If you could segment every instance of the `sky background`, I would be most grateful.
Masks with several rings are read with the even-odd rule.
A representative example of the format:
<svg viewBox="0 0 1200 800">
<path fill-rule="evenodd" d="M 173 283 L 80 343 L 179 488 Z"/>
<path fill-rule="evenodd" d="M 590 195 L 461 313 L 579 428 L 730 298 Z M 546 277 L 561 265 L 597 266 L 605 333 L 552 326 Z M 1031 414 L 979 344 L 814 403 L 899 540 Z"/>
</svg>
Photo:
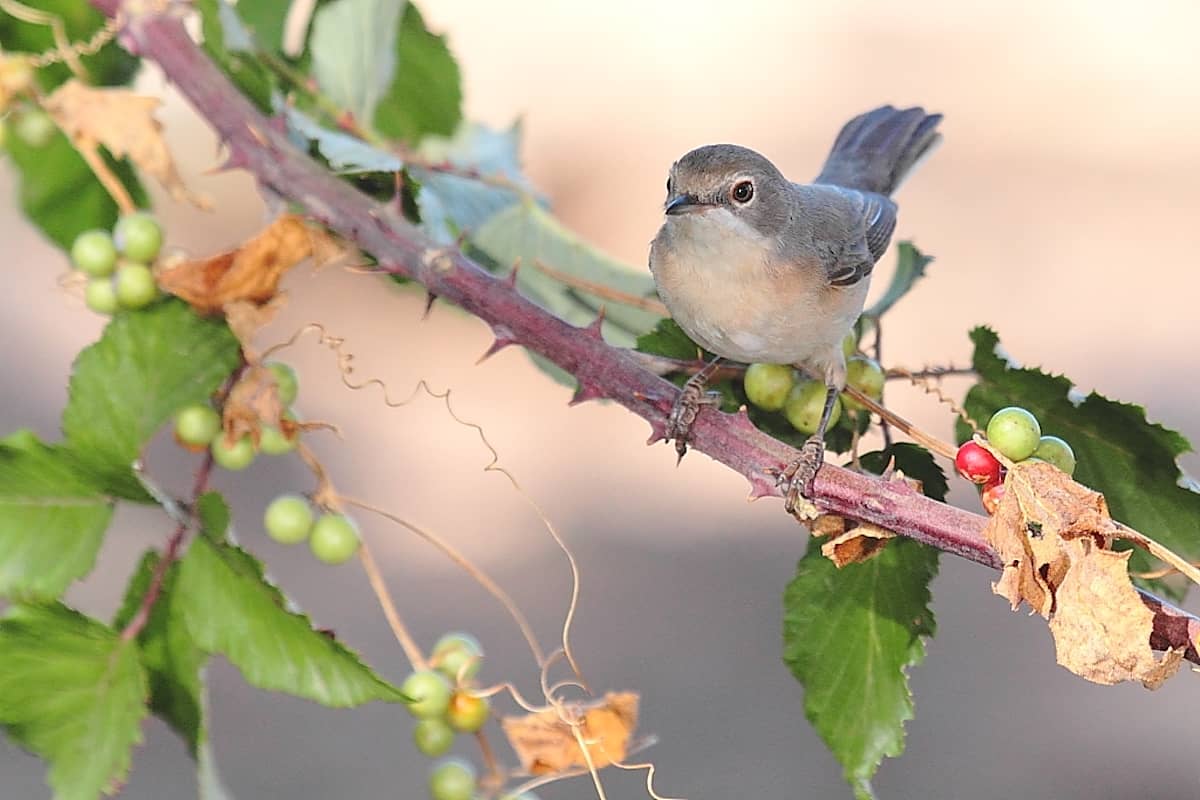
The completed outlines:
<svg viewBox="0 0 1200 800">
<path fill-rule="evenodd" d="M 1124 3 L 791 2 L 573 3 L 425 0 L 428 24 L 447 33 L 463 68 L 468 116 L 497 126 L 523 119 L 525 165 L 567 225 L 603 249 L 639 267 L 661 218 L 663 184 L 669 163 L 693 146 L 728 140 L 761 150 L 795 180 L 812 178 L 843 121 L 883 102 L 944 112 L 944 143 L 901 189 L 898 239 L 911 239 L 937 258 L 922 286 L 889 317 L 885 355 L 889 365 L 966 364 L 970 326 L 993 324 L 1016 359 L 1069 375 L 1081 388 L 1146 405 L 1150 417 L 1197 441 L 1196 226 L 1200 128 L 1200 6 L 1192 2 Z M 572 641 L 591 685 L 643 693 L 642 728 L 661 740 L 651 751 L 661 794 L 679 797 L 847 797 L 838 766 L 803 719 L 802 692 L 779 660 L 782 593 L 806 537 L 773 499 L 747 505 L 745 480 L 697 453 L 676 469 L 671 447 L 644 447 L 647 424 L 614 405 L 565 406 L 569 396 L 512 348 L 476 367 L 489 339 L 485 326 L 442 304 L 422 322 L 423 297 L 368 276 L 303 268 L 288 276 L 289 306 L 261 339 L 273 343 L 313 320 L 345 339 L 360 377 L 379 376 L 402 398 L 420 378 L 452 391 L 456 411 L 483 426 L 500 457 L 563 534 L 582 566 L 582 597 Z M 946 555 L 933 587 L 938 633 L 912 680 L 917 709 L 904 758 L 884 763 L 875 784 L 882 798 L 1195 798 L 1200 787 L 1194 720 L 1200 684 L 1186 671 L 1157 692 L 1093 686 L 1056 667 L 1046 626 L 991 595 L 989 571 Z M 344 436 L 313 439 L 337 484 L 450 538 L 515 595 L 547 645 L 558 635 L 569 591 L 567 566 L 529 507 L 488 464 L 476 434 L 454 423 L 436 400 L 387 411 L 374 391 L 350 393 L 340 385 L 332 356 L 309 336 L 286 355 L 301 375 L 300 413 L 339 425 Z M 212 731 L 218 766 L 235 798 L 420 798 L 427 764 L 409 745 L 410 719 L 394 706 L 334 711 L 248 688 L 234 669 L 219 660 L 212 666 Z M 12 172 L 0 165 L 0 233 L 8 267 L 0 272 L 0 332 L 10 344 L 0 364 L 0 422 L 55 438 L 71 359 L 99 334 L 103 322 L 58 285 L 66 260 L 18 218 Z M 397 681 L 408 671 L 357 566 L 330 569 L 266 539 L 257 522 L 269 497 L 312 485 L 298 461 L 274 459 L 214 480 L 233 505 L 238 533 L 301 606 Z M 413 631 L 427 647 L 445 630 L 468 629 L 482 638 L 489 655 L 482 675 L 535 691 L 537 674 L 515 628 L 482 590 L 425 544 L 393 526 L 363 518 L 364 527 Z M 174 97 L 161 114 L 189 184 L 217 200 L 211 216 L 173 204 L 156 192 L 169 243 L 200 256 L 240 242 L 267 220 L 246 176 L 203 174 L 216 161 L 212 138 L 185 105 Z M 101 617 L 110 613 L 140 552 L 163 541 L 171 526 L 159 512 L 120 510 L 94 576 L 69 592 L 69 601 Z M 161 724 L 150 722 L 124 798 L 170 800 L 195 796 L 185 749 Z M 42 763 L 0 742 L 0 799 L 48 798 Z M 923 427 L 950 438 L 951 414 L 917 392 L 889 387 L 888 403 Z M 161 440 L 147 454 L 151 470 L 166 486 L 185 488 L 196 462 Z M 641 777 L 604 773 L 609 798 L 643 798 Z M 545 800 L 594 797 L 590 783 L 578 780 L 540 791 Z M 151 94 L 166 91 L 161 76 L 148 71 L 140 85 Z M 959 484 L 953 499 L 977 510 L 973 492 Z M 876 290 L 888 282 L 893 254 L 877 269 Z"/>
</svg>

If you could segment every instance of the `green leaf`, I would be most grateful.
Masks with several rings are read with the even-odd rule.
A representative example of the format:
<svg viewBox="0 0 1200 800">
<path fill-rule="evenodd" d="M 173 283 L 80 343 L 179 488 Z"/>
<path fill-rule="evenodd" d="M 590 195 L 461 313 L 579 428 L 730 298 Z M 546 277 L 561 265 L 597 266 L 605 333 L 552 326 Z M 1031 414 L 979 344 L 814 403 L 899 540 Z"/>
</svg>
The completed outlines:
<svg viewBox="0 0 1200 800">
<path fill-rule="evenodd" d="M 1074 479 L 1104 495 L 1113 516 L 1191 561 L 1200 558 L 1200 494 L 1190 487 L 1176 460 L 1192 448 L 1183 435 L 1147 420 L 1143 407 L 1115 401 L 1093 392 L 1085 396 L 1075 390 L 1071 381 L 1064 376 L 1048 374 L 1038 369 L 1012 366 L 1000 348 L 998 334 L 986 327 L 975 328 L 970 334 L 975 347 L 973 364 L 980 381 L 969 390 L 964 406 L 969 415 L 983 426 L 997 409 L 1011 405 L 1025 407 L 1037 417 L 1045 434 L 1059 436 L 1070 444 L 1078 458 Z M 1184 588 L 1173 583 L 1137 579 L 1140 584 L 1180 599 Z M 1136 548 L 1130 560 L 1130 572 L 1153 570 L 1153 559 Z M 958 435 L 961 442 L 970 437 L 970 429 L 960 422 Z"/>
<path fill-rule="evenodd" d="M 403 701 L 402 694 L 363 664 L 358 657 L 328 634 L 314 629 L 306 616 L 292 611 L 280 590 L 265 579 L 261 564 L 241 548 L 214 540 L 215 530 L 210 530 L 207 535 L 196 538 L 181 563 L 177 590 L 187 627 L 200 647 L 209 652 L 222 654 L 241 671 L 246 681 L 260 688 L 292 694 L 329 706 L 342 707 L 358 705 L 372 700 Z"/>
<path fill-rule="evenodd" d="M 332 0 L 318 9 L 313 20 L 311 43 L 313 73 L 319 86 L 332 102 L 352 113 L 360 123 L 369 125 L 374 118 L 377 105 L 388 91 L 396 74 L 397 59 L 396 50 L 401 13 L 405 5 L 404 0 Z"/>
<path fill-rule="evenodd" d="M 242 93 L 264 112 L 271 112 L 271 95 L 274 84 L 273 76 L 255 57 L 253 40 L 238 15 L 226 0 L 195 0 L 194 5 L 201 15 L 201 29 L 203 36 L 203 49 L 232 81 Z M 275 13 L 282 22 L 284 10 L 276 4 Z M 247 2 L 238 3 L 238 9 L 245 13 Z"/>
<path fill-rule="evenodd" d="M 431 134 L 450 135 L 457 129 L 462 118 L 461 109 L 462 94 L 459 68 L 443 37 L 428 32 L 418 8 L 409 1 L 404 9 L 395 45 L 397 59 L 394 79 L 375 111 L 374 126 L 384 135 L 414 143 Z"/>
<path fill-rule="evenodd" d="M 82 351 L 75 363 L 69 386 L 69 399 L 62 422 L 67 448 L 77 460 L 95 473 L 106 490 L 125 498 L 146 502 L 147 496 L 130 467 L 148 440 L 175 411 L 186 404 L 205 401 L 239 363 L 239 344 L 223 321 L 199 318 L 183 301 L 171 299 L 136 312 L 119 314 L 107 325 L 100 340 Z"/>
<path fill-rule="evenodd" d="M 607 341 L 618 346 L 632 347 L 639 334 L 652 328 L 661 317 L 657 314 L 622 305 L 568 286 L 538 269 L 535 265 L 542 264 L 562 273 L 642 298 L 656 297 L 653 280 L 648 271 L 635 269 L 613 259 L 582 241 L 536 204 L 526 202 L 511 207 L 492 217 L 471 236 L 471 242 L 505 273 L 518 263 L 522 265 L 518 273 L 517 285 L 521 293 L 557 316 L 575 325 L 586 325 L 595 319 L 602 305 L 607 309 L 603 329 Z"/>
<path fill-rule="evenodd" d="M 201 671 L 208 657 L 192 640 L 183 620 L 177 588 L 179 563 L 174 563 L 166 570 L 158 599 L 137 639 L 142 652 L 142 661 L 148 673 L 150 692 L 150 708 L 185 740 L 194 758 L 206 737 L 204 726 L 204 689 L 201 678 Z M 160 559 L 156 552 L 147 550 L 127 587 L 122 605 L 114 619 L 113 626 L 119 630 L 124 629 L 136 613 L 150 586 L 152 574 Z"/>
<path fill-rule="evenodd" d="M 184 606 L 178 588 L 179 562 L 170 565 L 164 574 L 159 597 L 137 639 L 149 678 L 151 711 L 170 725 L 186 742 L 197 765 L 197 780 L 201 800 L 224 800 L 228 795 L 218 775 L 208 741 L 207 718 L 207 690 L 204 671 L 208 656 L 193 640 L 183 613 Z M 147 551 L 129 583 L 122 605 L 114 621 L 114 628 L 123 629 L 135 615 L 148 591 L 159 557 L 154 551 Z M 229 511 L 220 495 L 211 492 L 198 499 L 197 510 L 204 535 L 220 537 L 229 523 Z"/>
<path fill-rule="evenodd" d="M 27 439 L 20 447 L 0 446 L 0 596 L 22 599 L 53 599 L 62 594 L 70 583 L 90 572 L 113 512 L 114 503 L 60 450 Z"/>
<path fill-rule="evenodd" d="M 345 133 L 324 128 L 311 117 L 294 108 L 286 107 L 281 110 L 285 115 L 291 132 L 305 140 L 315 143 L 319 152 L 336 172 L 343 174 L 355 174 L 373 172 L 398 172 L 404 168 L 404 164 L 396 154 L 376 148 L 360 139 Z"/>
<path fill-rule="evenodd" d="M 694 360 L 703 356 L 705 352 L 700 346 L 693 342 L 678 324 L 672 318 L 660 318 L 652 330 L 639 336 L 636 341 L 636 349 L 640 352 L 663 356 L 669 358 L 687 360 Z"/>
<path fill-rule="evenodd" d="M 52 140 L 43 147 L 33 148 L 14 135 L 7 137 L 6 145 L 13 163 L 21 173 L 19 199 L 24 213 L 57 245 L 67 251 L 78 235 L 86 230 L 97 228 L 110 229 L 118 218 L 118 207 L 83 159 L 61 132 L 56 132 Z M 108 163 L 139 205 L 146 205 L 146 195 L 127 163 L 114 161 L 109 157 Z"/>
<path fill-rule="evenodd" d="M 146 676 L 139 661 L 137 648 L 107 627 L 59 604 L 48 606 L 14 606 L 0 623 L 0 718 L 13 740 L 45 758 L 50 764 L 48 780 L 58 800 L 88 800 L 118 790 L 130 768 L 132 747 L 141 741 L 141 722 L 145 715 Z"/>
<path fill-rule="evenodd" d="M 938 571 L 938 551 L 902 537 L 891 540 L 874 558 L 839 569 L 821 553 L 822 540 L 813 536 L 784 595 L 783 659 L 805 689 L 805 714 L 844 769 L 845 776 L 859 800 L 875 797 L 870 782 L 883 758 L 900 756 L 904 747 L 904 722 L 913 717 L 913 704 L 906 670 L 924 660 L 926 638 L 934 636 L 935 622 L 930 606 L 929 584 Z M 945 479 L 930 453 L 915 445 L 900 444 L 881 452 L 867 453 L 861 459 L 863 466 L 880 472 L 894 456 L 898 469 L 925 482 L 924 491 L 935 498 L 946 489 Z"/>
<path fill-rule="evenodd" d="M 422 225 L 434 239 L 444 244 L 453 243 L 460 231 L 475 231 L 488 219 L 526 197 L 544 204 L 522 172 L 519 157 L 520 127 L 517 123 L 505 130 L 494 130 L 478 124 L 462 125 L 453 137 L 429 137 L 423 140 L 417 152 L 427 161 L 434 163 L 445 162 L 505 185 L 417 167 L 410 168 L 410 174 L 420 185 L 417 201 Z"/>
<path fill-rule="evenodd" d="M 238 0 L 235 13 L 243 21 L 256 42 L 263 48 L 274 51 L 282 51 L 284 31 L 290 4 L 281 0 Z"/>
<path fill-rule="evenodd" d="M 863 313 L 863 317 L 879 317 L 884 314 L 912 289 L 915 283 L 924 276 L 926 268 L 934 259 L 924 254 L 910 242 L 905 241 L 898 244 L 898 264 L 890 285 L 882 297 L 870 308 Z"/>
<path fill-rule="evenodd" d="M 63 22 L 67 38 L 73 42 L 88 41 L 107 19 L 86 0 L 25 0 L 25 5 L 56 16 Z M 80 57 L 90 84 L 117 85 L 129 83 L 141 62 L 114 42 L 107 44 L 93 55 Z M 0 45 L 4 50 L 40 53 L 56 49 L 52 31 L 49 26 L 22 21 L 6 12 L 0 15 Z M 42 89 L 48 91 L 71 77 L 71 71 L 65 64 L 57 63 L 39 69 L 38 76 Z"/>
</svg>

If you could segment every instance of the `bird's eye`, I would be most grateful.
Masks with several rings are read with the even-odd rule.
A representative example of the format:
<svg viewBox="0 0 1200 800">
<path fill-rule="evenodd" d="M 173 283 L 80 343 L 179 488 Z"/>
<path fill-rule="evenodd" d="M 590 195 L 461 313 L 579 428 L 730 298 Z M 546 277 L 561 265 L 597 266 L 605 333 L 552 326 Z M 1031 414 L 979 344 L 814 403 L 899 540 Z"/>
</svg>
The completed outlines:
<svg viewBox="0 0 1200 800">
<path fill-rule="evenodd" d="M 750 180 L 741 181 L 734 185 L 730 193 L 730 197 L 736 202 L 740 204 L 748 203 L 752 199 L 754 192 L 754 186 Z"/>
</svg>

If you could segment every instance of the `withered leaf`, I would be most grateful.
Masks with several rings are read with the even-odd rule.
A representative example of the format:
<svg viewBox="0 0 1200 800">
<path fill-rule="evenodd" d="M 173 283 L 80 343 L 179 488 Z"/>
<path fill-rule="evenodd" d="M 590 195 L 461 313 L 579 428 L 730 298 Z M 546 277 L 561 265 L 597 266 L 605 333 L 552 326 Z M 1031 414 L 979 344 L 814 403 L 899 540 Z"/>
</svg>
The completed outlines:
<svg viewBox="0 0 1200 800">
<path fill-rule="evenodd" d="M 502 727 L 509 742 L 525 770 L 532 775 L 545 775 L 588 766 L 588 762 L 570 725 L 561 719 L 557 711 L 549 710 L 516 717 L 504 717 Z M 624 760 L 637 722 L 639 696 L 632 692 L 611 692 L 595 703 L 567 705 L 566 711 L 579 723 L 579 732 L 586 745 L 593 765 L 598 768 Z"/>
<path fill-rule="evenodd" d="M 159 276 L 159 284 L 166 291 L 180 297 L 202 313 L 215 313 L 238 301 L 247 301 L 257 304 L 265 303 L 275 296 L 282 275 L 312 254 L 312 234 L 299 216 L 286 214 L 279 217 L 255 237 L 238 248 L 209 258 L 185 262 L 163 271 Z"/>
<path fill-rule="evenodd" d="M 1096 683 L 1111 685 L 1127 680 L 1139 680 L 1148 688 L 1157 688 L 1178 670 L 1183 656 L 1183 651 L 1170 651 L 1159 659 L 1148 643 L 1154 615 L 1128 580 L 1128 563 L 1131 551 L 1120 552 L 1099 548 L 1091 539 L 1083 538 L 1067 543 L 1072 554 L 1071 566 L 1056 593 L 1056 608 L 1049 625 L 1055 641 L 1058 663 L 1076 674 Z"/>
<path fill-rule="evenodd" d="M 263 365 L 252 365 L 245 370 L 239 380 L 231 389 L 223 405 L 223 426 L 226 436 L 232 441 L 249 434 L 257 445 L 263 424 L 278 427 L 287 435 L 292 435 L 294 423 L 284 416 L 285 407 L 278 394 L 278 385 L 273 371 Z"/>
<path fill-rule="evenodd" d="M 986 529 L 987 538 L 1003 560 L 1003 575 L 992 589 L 1009 600 L 1014 610 L 1024 601 L 1048 620 L 1055 641 L 1058 663 L 1087 680 L 1108 685 L 1133 679 L 1155 689 L 1178 669 L 1183 653 L 1171 651 L 1159 659 L 1150 646 L 1154 615 L 1132 585 L 1128 571 L 1130 553 L 1111 550 L 1112 539 L 1122 531 L 1109 514 L 1104 496 L 1079 484 L 1053 466 L 1039 462 L 1019 462 L 1009 470 L 1004 497 Z"/>
<path fill-rule="evenodd" d="M 136 94 L 128 89 L 90 86 L 76 79 L 70 79 L 43 101 L 45 109 L 74 143 L 88 147 L 102 145 L 117 158 L 128 157 L 144 172 L 156 178 L 176 201 L 188 201 L 201 208 L 210 208 L 210 202 L 189 191 L 183 181 L 162 135 L 162 125 L 153 116 L 160 103 L 159 99 Z"/>
<path fill-rule="evenodd" d="M 879 554 L 886 545 L 888 541 L 896 536 L 894 532 L 873 524 L 856 522 L 837 515 L 827 514 L 814 521 L 811 535 L 819 537 L 828 536 L 830 540 L 823 543 L 821 550 L 823 555 L 832 561 L 839 569 L 849 564 L 863 562 Z"/>
</svg>

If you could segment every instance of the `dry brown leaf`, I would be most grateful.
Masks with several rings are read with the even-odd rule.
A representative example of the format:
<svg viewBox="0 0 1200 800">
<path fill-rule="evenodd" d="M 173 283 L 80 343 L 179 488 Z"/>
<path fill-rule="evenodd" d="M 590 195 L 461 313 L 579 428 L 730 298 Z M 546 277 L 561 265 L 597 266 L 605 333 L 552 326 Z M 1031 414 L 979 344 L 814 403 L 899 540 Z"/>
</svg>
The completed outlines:
<svg viewBox="0 0 1200 800">
<path fill-rule="evenodd" d="M 523 767 L 532 775 L 545 775 L 589 766 L 571 725 L 561 719 L 557 711 L 548 710 L 517 717 L 506 717 L 501 721 L 504 732 Z M 610 692 L 601 700 L 591 704 L 567 705 L 566 712 L 579 722 L 579 730 L 594 766 L 600 768 L 624 759 L 637 723 L 639 696 L 632 692 Z"/>
<path fill-rule="evenodd" d="M 257 446 L 262 425 L 278 426 L 284 434 L 290 436 L 294 434 L 295 422 L 284 416 L 285 407 L 279 398 L 278 387 L 274 373 L 266 366 L 254 365 L 247 368 L 237 382 L 231 389 L 223 405 L 223 427 L 228 440 L 234 441 L 245 435 L 250 435 Z"/>
<path fill-rule="evenodd" d="M 164 290 L 182 298 L 202 313 L 216 313 L 239 301 L 248 301 L 255 304 L 265 304 L 275 296 L 282 275 L 312 254 L 312 235 L 299 216 L 285 213 L 255 237 L 236 249 L 209 258 L 185 262 L 159 273 L 158 282 Z"/>
<path fill-rule="evenodd" d="M 93 87 L 71 78 L 44 100 L 44 107 L 76 145 L 91 148 L 101 144 L 116 158 L 128 157 L 144 172 L 156 178 L 177 201 L 188 201 L 201 208 L 209 208 L 211 203 L 188 190 L 179 174 L 162 135 L 162 125 L 152 116 L 162 101 L 155 98 L 139 95 L 127 89 Z"/>
<path fill-rule="evenodd" d="M 1178 670 L 1183 656 L 1183 651 L 1169 651 L 1160 659 L 1150 647 L 1149 638 L 1154 616 L 1128 579 L 1128 561 L 1132 551 L 1118 552 L 1100 548 L 1089 538 L 1070 541 L 1067 546 L 1072 552 L 1071 566 L 1056 593 L 1056 609 L 1049 625 L 1055 640 L 1058 664 L 1093 682 L 1110 685 L 1127 680 L 1139 680 L 1148 688 L 1157 688 Z"/>
<path fill-rule="evenodd" d="M 1150 645 L 1154 615 L 1133 586 L 1128 571 L 1129 552 L 1115 552 L 1110 548 L 1114 537 L 1121 534 L 1121 528 L 1110 516 L 1103 496 L 1077 483 L 1052 465 L 1039 462 L 1019 462 L 1010 469 L 1003 498 L 985 533 L 1003 561 L 1003 575 L 992 589 L 1009 600 L 1014 610 L 1024 601 L 1048 620 L 1055 641 L 1058 663 L 1089 681 L 1109 685 L 1128 680 L 1139 680 L 1148 688 L 1156 688 L 1179 668 L 1183 652 L 1170 652 L 1158 659 Z"/>
<path fill-rule="evenodd" d="M 822 554 L 833 562 L 839 569 L 849 564 L 866 561 L 881 552 L 889 540 L 896 536 L 895 532 L 869 523 L 857 523 L 833 514 L 826 514 L 814 521 L 811 531 L 813 536 L 830 537 L 822 546 Z"/>
</svg>

